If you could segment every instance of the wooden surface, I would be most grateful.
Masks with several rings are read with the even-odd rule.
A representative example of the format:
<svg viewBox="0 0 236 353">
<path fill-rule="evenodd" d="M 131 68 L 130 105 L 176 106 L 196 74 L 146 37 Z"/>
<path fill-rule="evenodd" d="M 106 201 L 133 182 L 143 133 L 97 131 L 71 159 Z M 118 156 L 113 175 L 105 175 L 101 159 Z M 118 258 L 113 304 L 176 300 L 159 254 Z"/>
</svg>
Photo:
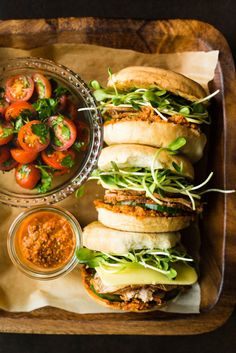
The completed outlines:
<svg viewBox="0 0 236 353">
<path fill-rule="evenodd" d="M 102 45 L 110 47 L 131 49 L 143 52 L 158 52 L 163 53 L 198 50 L 220 50 L 220 62 L 217 68 L 215 77 L 212 83 L 212 90 L 220 88 L 221 94 L 216 98 L 212 109 L 213 123 L 210 131 L 208 156 L 202 163 L 215 172 L 215 185 L 222 185 L 226 188 L 234 188 L 236 179 L 234 135 L 236 131 L 234 120 L 236 113 L 235 94 L 236 90 L 235 75 L 233 60 L 227 43 L 218 31 L 209 25 L 198 21 L 186 20 L 154 21 L 85 19 L 67 19 L 50 20 L 13 20 L 0 22 L 0 46 L 28 49 L 52 43 L 81 43 Z M 167 314 L 158 312 L 145 314 L 99 314 L 79 315 L 52 308 L 40 309 L 30 313 L 16 313 L 0 312 L 0 332 L 13 332 L 87 334 L 150 334 L 154 335 L 195 334 L 210 331 L 222 325 L 230 315 L 235 304 L 236 282 L 236 239 L 235 235 L 236 227 L 236 211 L 235 196 L 224 197 L 216 194 L 208 198 L 208 207 L 205 217 L 208 221 L 201 224 L 202 243 L 201 256 L 201 274 L 200 281 L 202 298 L 200 315 L 181 315 Z"/>
</svg>

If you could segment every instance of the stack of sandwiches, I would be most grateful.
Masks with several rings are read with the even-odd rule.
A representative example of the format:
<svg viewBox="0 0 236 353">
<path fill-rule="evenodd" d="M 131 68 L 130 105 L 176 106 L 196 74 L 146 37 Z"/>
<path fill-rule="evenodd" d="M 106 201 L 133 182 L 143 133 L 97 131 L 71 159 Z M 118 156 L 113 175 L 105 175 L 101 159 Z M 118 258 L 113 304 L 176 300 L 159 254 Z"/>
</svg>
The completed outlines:
<svg viewBox="0 0 236 353">
<path fill-rule="evenodd" d="M 104 138 L 107 145 L 102 151 L 98 161 L 98 167 L 91 177 L 97 180 L 105 190 L 104 199 L 94 201 L 98 214 L 98 220 L 85 227 L 83 234 L 83 248 L 78 249 L 77 256 L 82 265 L 82 275 L 85 288 L 95 300 L 112 308 L 138 312 L 153 310 L 162 307 L 192 286 L 198 278 L 193 259 L 181 243 L 181 230 L 188 227 L 202 211 L 200 190 L 208 180 L 198 186 L 194 185 L 194 170 L 192 163 L 196 162 L 202 157 L 207 138 L 200 128 L 203 123 L 209 123 L 206 92 L 199 84 L 177 73 L 157 68 L 141 67 L 128 67 L 115 74 L 111 74 L 106 88 L 102 88 L 97 81 L 93 81 L 94 94 L 100 106 L 104 120 Z"/>
</svg>

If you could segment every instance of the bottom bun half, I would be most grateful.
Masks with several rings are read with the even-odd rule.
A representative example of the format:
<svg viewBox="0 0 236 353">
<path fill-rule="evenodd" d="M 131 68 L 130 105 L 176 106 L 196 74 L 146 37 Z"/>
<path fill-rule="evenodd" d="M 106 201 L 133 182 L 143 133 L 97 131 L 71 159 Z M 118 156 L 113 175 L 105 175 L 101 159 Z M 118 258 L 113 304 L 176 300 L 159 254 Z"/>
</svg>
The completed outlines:
<svg viewBox="0 0 236 353">
<path fill-rule="evenodd" d="M 186 137 L 186 145 L 182 147 L 181 151 L 194 163 L 202 158 L 204 148 L 206 144 L 206 137 L 204 133 L 202 133 L 195 129 L 190 128 L 186 126 L 178 124 L 161 122 L 153 122 L 142 120 L 127 121 L 125 120 L 119 122 L 104 124 L 104 140 L 108 145 L 128 143 L 147 145 L 155 147 L 166 147 L 178 137 Z"/>
<path fill-rule="evenodd" d="M 105 208 L 101 207 L 97 207 L 98 215 L 98 220 L 104 225 L 108 227 L 123 231 L 140 232 L 154 233 L 163 232 L 174 232 L 188 227 L 192 220 L 192 216 L 188 215 L 180 216 L 154 216 L 140 217 L 128 214 L 114 212 Z"/>
</svg>

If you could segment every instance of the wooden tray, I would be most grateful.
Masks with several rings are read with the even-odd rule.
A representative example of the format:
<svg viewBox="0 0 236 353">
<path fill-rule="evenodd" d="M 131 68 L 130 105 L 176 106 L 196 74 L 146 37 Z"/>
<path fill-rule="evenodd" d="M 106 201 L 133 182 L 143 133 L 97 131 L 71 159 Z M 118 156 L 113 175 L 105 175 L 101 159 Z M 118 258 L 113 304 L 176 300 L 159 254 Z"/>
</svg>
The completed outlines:
<svg viewBox="0 0 236 353">
<path fill-rule="evenodd" d="M 236 114 L 236 105 L 235 101 L 236 85 L 234 64 L 230 50 L 223 36 L 214 28 L 207 23 L 191 20 L 149 21 L 84 18 L 80 19 L 72 18 L 48 20 L 13 20 L 0 22 L 0 46 L 4 46 L 27 49 L 53 43 L 80 43 L 95 44 L 110 47 L 131 49 L 142 52 L 156 52 L 165 53 L 185 51 L 212 50 L 220 49 L 220 59 L 212 85 L 212 89 L 220 88 L 222 94 L 218 96 L 212 112 L 213 123 L 209 152 L 208 170 L 214 170 L 216 183 L 227 188 L 235 188 L 236 168 L 234 167 L 236 146 L 235 139 L 236 128 L 233 120 Z M 94 314 L 80 315 L 53 308 L 45 308 L 36 310 L 30 313 L 12 313 L 0 311 L 0 332 L 76 334 L 140 334 L 153 335 L 196 334 L 213 330 L 222 325 L 229 317 L 235 304 L 236 284 L 235 276 L 236 266 L 236 208 L 234 195 L 227 197 L 215 194 L 209 198 L 209 204 L 206 216 L 207 222 L 202 224 L 201 275 L 200 281 L 201 289 L 201 313 L 193 315 L 168 314 L 159 312 L 143 314 Z"/>
</svg>

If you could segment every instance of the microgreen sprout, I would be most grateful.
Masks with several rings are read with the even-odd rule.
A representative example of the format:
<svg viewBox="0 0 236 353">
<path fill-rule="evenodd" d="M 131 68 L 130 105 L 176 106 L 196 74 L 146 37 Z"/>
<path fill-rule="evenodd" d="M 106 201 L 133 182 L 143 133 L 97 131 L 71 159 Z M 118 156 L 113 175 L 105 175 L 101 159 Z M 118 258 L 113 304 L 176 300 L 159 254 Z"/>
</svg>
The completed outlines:
<svg viewBox="0 0 236 353">
<path fill-rule="evenodd" d="M 151 198 L 156 204 L 163 205 L 164 201 L 158 198 L 158 195 L 165 196 L 170 194 L 172 198 L 176 195 L 178 197 L 187 197 L 190 201 L 192 210 L 196 211 L 196 201 L 200 201 L 202 195 L 208 192 L 218 192 L 227 194 L 235 192 L 235 190 L 224 190 L 216 188 L 205 190 L 201 190 L 210 180 L 213 176 L 213 172 L 210 173 L 204 181 L 197 185 L 193 185 L 189 179 L 184 176 L 183 165 L 181 164 L 172 164 L 173 170 L 167 169 L 159 169 L 155 168 L 155 162 L 161 152 L 166 151 L 171 154 L 177 153 L 181 147 L 185 146 L 186 139 L 182 137 L 179 137 L 165 148 L 162 148 L 157 151 L 151 162 L 150 168 L 141 168 L 133 167 L 121 169 L 114 161 L 111 161 L 111 168 L 107 170 L 98 169 L 93 172 L 90 179 L 98 180 L 105 189 L 115 189 L 139 191 L 144 191 L 147 197 Z"/>
<path fill-rule="evenodd" d="M 127 268 L 137 265 L 142 267 L 151 269 L 160 273 L 166 276 L 171 279 L 176 278 L 177 272 L 172 264 L 176 262 L 193 262 L 194 260 L 186 254 L 186 251 L 182 247 L 178 246 L 171 249 L 166 250 L 158 249 L 151 249 L 133 250 L 125 254 L 120 255 L 114 254 L 109 254 L 105 252 L 93 251 L 86 248 L 82 248 L 78 249 L 76 253 L 79 263 L 85 264 L 91 268 L 101 267 L 105 272 L 113 273 L 117 273 Z"/>
<path fill-rule="evenodd" d="M 161 89 L 155 88 L 151 88 L 147 89 L 143 88 L 133 88 L 133 90 L 126 92 L 118 91 L 113 79 L 111 69 L 107 69 L 112 87 L 104 88 L 95 80 L 90 82 L 90 86 L 94 91 L 93 93 L 95 98 L 99 104 L 98 108 L 104 113 L 110 109 L 113 109 L 117 106 L 125 108 L 132 108 L 135 110 L 139 110 L 143 107 L 150 107 L 159 116 L 165 121 L 168 121 L 168 116 L 177 115 L 182 115 L 188 122 L 198 124 L 210 124 L 210 118 L 205 103 L 220 92 L 218 90 L 207 96 L 194 102 L 189 101 L 186 99 Z M 92 108 L 82 108 L 79 110 L 86 110 Z"/>
</svg>

